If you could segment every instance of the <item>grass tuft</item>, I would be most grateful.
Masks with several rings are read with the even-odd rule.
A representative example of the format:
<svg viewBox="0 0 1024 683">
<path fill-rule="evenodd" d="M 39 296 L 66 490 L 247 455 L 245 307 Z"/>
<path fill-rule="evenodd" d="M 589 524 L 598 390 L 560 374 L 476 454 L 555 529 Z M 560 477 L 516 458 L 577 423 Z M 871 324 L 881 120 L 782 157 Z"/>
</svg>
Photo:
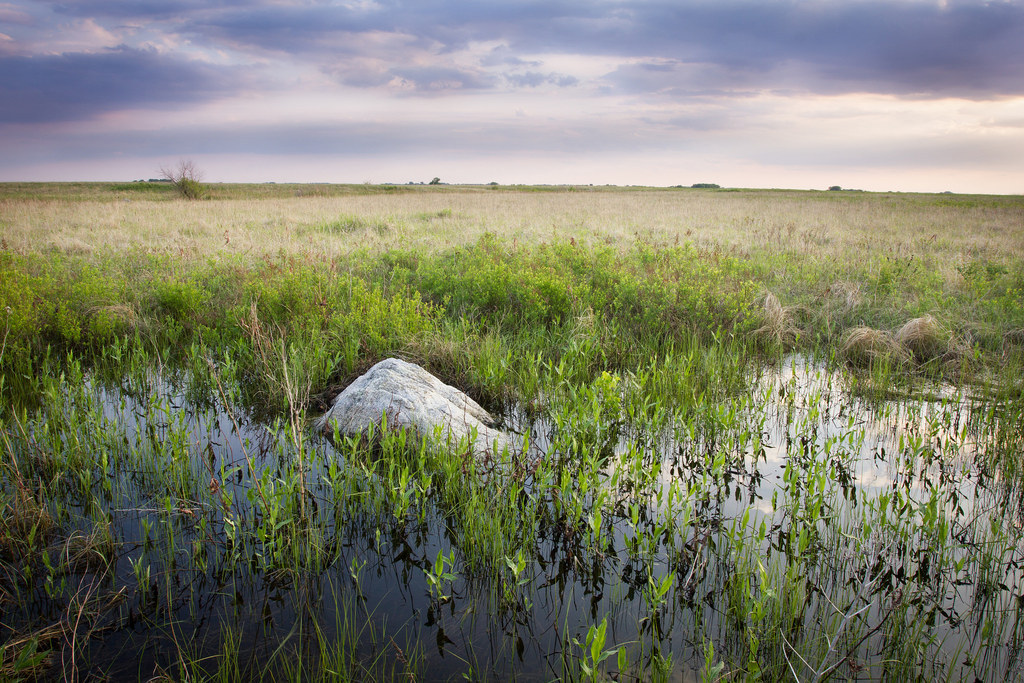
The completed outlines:
<svg viewBox="0 0 1024 683">
<path fill-rule="evenodd" d="M 895 334 L 895 341 L 903 347 L 917 362 L 922 363 L 937 359 L 952 359 L 960 355 L 958 349 L 949 330 L 936 320 L 931 314 L 908 320 Z"/>
<path fill-rule="evenodd" d="M 42 680 L 46 677 L 46 673 L 52 669 L 55 658 L 49 646 L 64 634 L 60 624 L 53 624 L 26 635 L 16 635 L 0 646 L 0 680 L 9 681 L 27 681 Z"/>
<path fill-rule="evenodd" d="M 769 290 L 761 297 L 760 310 L 760 316 L 763 323 L 761 327 L 753 330 L 752 334 L 771 346 L 786 348 L 796 343 L 800 336 L 800 331 L 793 321 L 794 307 L 784 307 L 776 296 Z"/>
<path fill-rule="evenodd" d="M 826 292 L 827 305 L 831 308 L 840 309 L 845 313 L 849 313 L 863 302 L 860 283 L 844 281 L 840 281 L 831 284 Z"/>
<path fill-rule="evenodd" d="M 6 502 L 0 514 L 0 552 L 5 557 L 24 558 L 25 554 L 34 550 L 37 544 L 49 537 L 56 525 L 51 514 L 36 496 L 23 482 L 19 482 L 10 500 Z"/>
<path fill-rule="evenodd" d="M 1003 336 L 1004 344 L 1011 344 L 1019 346 L 1024 346 L 1024 328 L 1006 331 Z"/>
<path fill-rule="evenodd" d="M 73 571 L 80 572 L 105 570 L 111 566 L 115 552 L 115 547 L 110 522 L 102 519 L 90 532 L 74 531 L 63 542 L 59 550 L 59 556 L 62 562 Z"/>
<path fill-rule="evenodd" d="M 857 326 L 847 331 L 840 349 L 841 356 L 852 365 L 865 368 L 880 359 L 890 359 L 902 362 L 910 359 L 904 347 L 888 332 L 872 328 L 868 326 Z"/>
</svg>

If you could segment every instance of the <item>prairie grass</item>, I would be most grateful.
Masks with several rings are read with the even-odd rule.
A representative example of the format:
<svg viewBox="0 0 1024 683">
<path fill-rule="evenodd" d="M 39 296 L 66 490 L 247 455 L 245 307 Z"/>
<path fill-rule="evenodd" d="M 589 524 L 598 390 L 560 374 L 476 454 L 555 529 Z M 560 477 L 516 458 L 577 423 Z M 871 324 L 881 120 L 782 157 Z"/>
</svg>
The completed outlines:
<svg viewBox="0 0 1024 683">
<path fill-rule="evenodd" d="M 102 261 L 114 253 L 138 252 L 171 258 L 187 271 L 208 260 L 249 262 L 288 255 L 348 268 L 386 256 L 397 247 L 428 260 L 491 239 L 515 252 L 572 242 L 587 251 L 606 248 L 617 257 L 684 247 L 692 259 L 711 264 L 725 260 L 742 266 L 728 276 L 734 287 L 751 280 L 755 291 L 769 291 L 813 322 L 804 340 L 823 335 L 834 341 L 845 329 L 859 324 L 893 330 L 901 321 L 932 314 L 991 350 L 1001 344 L 1005 331 L 1024 326 L 1021 304 L 1024 201 L 1013 197 L 971 197 L 952 202 L 944 196 L 867 194 L 838 198 L 833 193 L 699 190 L 570 191 L 559 187 L 540 192 L 441 187 L 377 191 L 372 187 L 342 188 L 332 197 L 330 186 L 308 186 L 311 196 L 294 196 L 303 188 L 264 188 L 268 196 L 224 193 L 227 198 L 196 202 L 145 199 L 112 186 L 92 186 L 87 194 L 78 186 L 40 185 L 34 192 L 7 185 L 0 187 L 0 215 L 5 253 L 24 256 L 57 253 Z"/>
<path fill-rule="evenodd" d="M 878 359 L 893 360 L 898 363 L 911 360 L 908 352 L 892 334 L 865 326 L 858 326 L 847 331 L 840 349 L 841 355 L 853 364 L 866 367 Z"/>
<path fill-rule="evenodd" d="M 1024 200 L 1013 197 L 975 197 L 972 207 L 948 206 L 941 198 L 924 195 L 864 194 L 839 200 L 824 193 L 771 191 L 714 192 L 683 190 L 590 191 L 566 192 L 563 187 L 540 193 L 467 188 L 419 189 L 389 193 L 354 193 L 335 196 L 276 196 L 255 199 L 249 194 L 203 202 L 151 201 L 124 196 L 113 186 L 100 186 L 85 200 L 75 185 L 40 186 L 37 199 L 0 183 L 0 199 L 8 247 L 20 252 L 84 243 L 93 248 L 138 246 L 169 251 L 188 246 L 202 255 L 251 249 L 257 253 L 304 252 L 309 248 L 334 253 L 355 248 L 390 249 L 394 242 L 353 229 L 361 244 L 355 245 L 346 234 L 298 235 L 306 229 L 340 220 L 372 226 L 390 222 L 404 225 L 405 247 L 428 252 L 476 242 L 486 232 L 525 244 L 569 238 L 624 247 L 640 240 L 666 246 L 689 241 L 700 249 L 717 247 L 746 255 L 765 251 L 839 258 L 848 266 L 861 265 L 864 255 L 897 259 L 914 257 L 952 277 L 957 267 L 977 261 L 995 264 L 1020 256 Z"/>
<path fill-rule="evenodd" d="M 0 505 L 0 674 L 8 678 L 101 676 L 153 680 L 245 680 L 266 663 L 275 679 L 538 678 L 649 680 L 696 677 L 761 680 L 1014 678 L 1019 673 L 1022 529 L 1024 258 L 1021 198 L 654 189 L 323 186 L 209 186 L 209 199 L 185 203 L 153 185 L 0 185 Z M 308 425 L 338 391 L 376 361 L 391 355 L 413 360 L 480 401 L 523 437 L 523 449 L 473 458 L 466 444 L 392 428 L 322 439 Z"/>
<path fill-rule="evenodd" d="M 800 332 L 793 322 L 793 309 L 789 307 L 783 307 L 777 297 L 769 291 L 764 294 L 760 301 L 762 326 L 754 330 L 752 334 L 759 337 L 775 347 L 784 349 L 790 347 L 799 340 Z"/>
<path fill-rule="evenodd" d="M 895 341 L 900 344 L 910 352 L 917 361 L 924 362 L 935 359 L 951 358 L 957 355 L 958 349 L 954 342 L 951 332 L 938 322 L 932 315 L 928 314 L 908 321 L 895 332 Z"/>
</svg>

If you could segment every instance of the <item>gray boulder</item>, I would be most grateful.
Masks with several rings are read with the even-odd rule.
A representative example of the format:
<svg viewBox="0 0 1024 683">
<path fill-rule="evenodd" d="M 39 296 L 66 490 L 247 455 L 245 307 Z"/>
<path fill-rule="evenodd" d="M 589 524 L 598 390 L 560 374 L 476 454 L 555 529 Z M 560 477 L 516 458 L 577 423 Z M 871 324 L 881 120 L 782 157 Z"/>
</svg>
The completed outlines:
<svg viewBox="0 0 1024 683">
<path fill-rule="evenodd" d="M 420 366 L 395 358 L 390 358 L 378 363 L 348 386 L 334 401 L 331 407 L 316 423 L 316 429 L 331 433 L 336 425 L 341 434 L 361 434 L 367 431 L 371 423 L 379 427 L 385 414 L 388 429 L 410 428 L 423 435 L 433 438 L 436 426 L 440 426 L 441 439 L 449 439 L 454 443 L 465 437 L 476 435 L 472 448 L 475 453 L 499 452 L 506 448 L 515 449 L 515 437 L 488 426 L 495 421 L 483 408 L 461 391 L 440 381 Z"/>
</svg>

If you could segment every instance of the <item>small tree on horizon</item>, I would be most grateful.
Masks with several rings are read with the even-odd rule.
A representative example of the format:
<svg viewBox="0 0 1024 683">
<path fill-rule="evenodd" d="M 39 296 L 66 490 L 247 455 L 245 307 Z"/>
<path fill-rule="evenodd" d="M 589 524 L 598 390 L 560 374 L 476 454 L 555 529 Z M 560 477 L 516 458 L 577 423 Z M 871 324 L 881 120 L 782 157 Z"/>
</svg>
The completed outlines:
<svg viewBox="0 0 1024 683">
<path fill-rule="evenodd" d="M 161 167 L 160 172 L 162 177 L 170 181 L 182 197 L 192 200 L 201 199 L 205 192 L 201 183 L 202 173 L 191 159 L 187 160 L 180 160 L 175 167 Z"/>
</svg>

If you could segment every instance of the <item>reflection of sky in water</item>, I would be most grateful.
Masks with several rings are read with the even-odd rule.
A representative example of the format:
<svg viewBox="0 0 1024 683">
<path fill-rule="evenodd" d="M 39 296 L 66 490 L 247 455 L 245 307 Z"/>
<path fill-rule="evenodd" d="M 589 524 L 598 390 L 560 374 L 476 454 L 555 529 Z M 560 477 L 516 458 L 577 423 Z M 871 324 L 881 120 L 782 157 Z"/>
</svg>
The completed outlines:
<svg viewBox="0 0 1024 683">
<path fill-rule="evenodd" d="M 784 470 L 790 462 L 804 474 L 812 462 L 827 465 L 829 514 L 837 514 L 856 536 L 860 526 L 865 507 L 899 496 L 914 510 L 904 517 L 916 526 L 924 507 L 935 494 L 951 533 L 958 536 L 953 561 L 979 553 L 989 522 L 1020 526 L 1022 504 L 1019 486 L 1005 479 L 1000 468 L 990 464 L 987 442 L 1001 426 L 977 419 L 988 406 L 975 402 L 951 386 L 929 386 L 920 397 L 881 401 L 858 397 L 851 393 L 851 378 L 800 358 L 791 358 L 777 368 L 769 368 L 751 379 L 747 395 L 734 398 L 740 417 L 732 428 L 737 431 L 761 430 L 760 440 L 749 440 L 728 455 L 727 475 L 717 493 L 719 505 L 713 512 L 726 525 L 748 512 L 750 531 L 763 521 L 774 528 L 786 525 Z M 979 606 L 977 576 L 948 581 L 936 604 L 945 614 L 937 631 L 942 652 L 954 660 L 963 646 L 958 639 L 979 627 L 970 621 L 993 605 Z M 660 442 L 665 459 L 658 481 L 663 491 L 677 478 L 697 479 L 722 447 L 734 447 L 738 440 L 717 435 L 715 445 L 688 443 L 664 437 Z M 1013 591 L 1024 579 L 1024 553 L 1018 542 L 1000 556 L 999 580 Z M 919 569 L 920 555 L 899 559 L 899 571 Z M 682 462 L 676 454 L 688 446 L 691 452 L 707 448 L 705 456 Z M 996 612 L 1011 609 L 1004 592 Z M 1001 656 L 1015 662 L 1010 649 L 1004 648 Z M 773 496 L 778 496 L 781 509 L 773 510 Z M 620 455 L 629 449 L 621 443 L 615 451 Z M 614 462 L 607 467 L 608 474 L 622 463 Z M 979 644 L 975 634 L 970 640 L 970 649 Z M 771 556 L 769 540 L 761 548 Z"/>
<path fill-rule="evenodd" d="M 749 504 L 762 513 L 771 513 L 772 491 L 779 486 L 786 465 L 791 459 L 810 458 L 829 462 L 840 481 L 859 495 L 853 496 L 847 490 L 847 499 L 853 501 L 899 487 L 915 498 L 927 497 L 931 486 L 938 483 L 956 485 L 960 504 L 969 509 L 976 495 L 981 495 L 999 480 L 996 472 L 985 482 L 977 482 L 977 444 L 965 425 L 971 409 L 970 401 L 950 386 L 933 387 L 927 399 L 879 403 L 851 396 L 849 379 L 799 357 L 791 357 L 775 368 L 769 368 L 753 378 L 747 396 L 737 397 L 742 414 L 737 429 L 754 429 L 761 423 L 764 428 L 759 443 L 764 452 L 758 458 L 749 450 L 729 454 L 739 466 L 731 469 L 741 482 L 754 482 L 749 495 L 729 506 L 735 515 Z M 667 486 L 672 475 L 666 469 L 661 482 Z M 664 449 L 669 453 L 678 445 L 669 442 Z"/>
<path fill-rule="evenodd" d="M 850 395 L 850 379 L 796 357 L 751 378 L 747 393 L 685 420 L 706 419 L 690 439 L 681 437 L 693 426 L 680 418 L 659 436 L 625 431 L 603 471 L 610 477 L 632 447 L 661 469 L 643 498 L 649 517 L 658 513 L 655 497 L 673 485 L 683 488 L 704 480 L 703 501 L 693 502 L 694 521 L 664 537 L 649 568 L 660 577 L 677 571 L 677 585 L 704 556 L 706 574 L 691 589 L 690 601 L 707 601 L 709 609 L 698 625 L 690 602 L 673 592 L 674 608 L 665 613 L 674 625 L 666 641 L 677 663 L 676 680 L 689 680 L 702 655 L 696 636 L 698 627 L 724 634 L 722 592 L 732 570 L 726 550 L 712 552 L 697 541 L 723 543 L 723 531 L 750 510 L 749 531 L 764 521 L 773 530 L 784 522 L 783 477 L 788 462 L 803 471 L 815 462 L 827 461 L 830 471 L 827 498 L 854 530 L 865 503 L 897 489 L 918 504 L 928 500 L 933 485 L 942 487 L 941 505 L 965 534 L 969 524 L 1009 505 L 1013 522 L 1020 518 L 1018 487 L 1006 486 L 978 449 L 969 400 L 947 387 L 932 388 L 935 399 L 878 403 Z M 423 525 L 366 515 L 334 519 L 325 467 L 341 454 L 319 436 L 309 441 L 308 486 L 338 538 L 338 559 L 303 590 L 323 598 L 315 609 L 329 634 L 340 603 L 353 600 L 352 563 L 362 565 L 360 591 L 372 621 L 400 641 L 421 639 L 427 646 L 428 677 L 445 678 L 459 675 L 468 657 L 481 656 L 498 678 L 513 671 L 547 679 L 561 675 L 552 658 L 568 636 L 582 638 L 591 623 L 608 613 L 610 643 L 637 641 L 646 613 L 642 596 L 648 572 L 624 550 L 633 533 L 627 512 L 604 511 L 612 545 L 602 563 L 586 566 L 551 528 L 540 533 L 539 558 L 530 566 L 532 611 L 495 625 L 493 586 L 462 575 L 451 584 L 452 601 L 438 609 L 429 603 L 424 575 L 439 550 L 449 551 L 454 545 L 444 517 L 431 509 Z M 203 485 L 212 477 L 231 494 L 240 510 L 250 509 L 245 495 L 254 487 L 244 461 L 251 456 L 258 470 L 276 471 L 292 457 L 280 426 L 270 427 L 236 410 L 240 437 L 229 414 L 190 390 L 189 377 L 152 375 L 148 387 L 93 388 L 101 415 L 123 433 L 129 455 L 157 452 L 177 439 L 196 481 Z M 202 621 L 216 632 L 225 627 L 241 627 L 247 649 L 266 652 L 292 628 L 301 594 L 289 585 L 247 569 L 226 584 L 215 568 L 192 575 L 192 595 L 176 607 L 176 619 Z M 129 475 L 114 506 L 118 537 L 124 541 L 116 572 L 128 581 L 131 560 L 142 555 L 141 521 L 159 507 L 158 492 L 141 472 Z M 955 644 L 975 627 L 970 622 L 976 592 L 974 584 L 949 585 L 939 603 L 963 626 L 939 628 L 937 634 Z M 530 423 L 514 412 L 505 418 L 514 429 L 530 428 L 535 457 L 543 457 L 552 444 L 553 426 L 541 420 Z M 137 645 L 151 636 L 143 631 L 116 634 L 92 646 L 98 654 Z M 724 452 L 726 456 L 721 484 L 706 474 L 707 465 Z M 1019 570 L 1007 570 L 1004 580 L 1013 587 L 1020 581 Z M 766 541 L 762 549 L 779 562 L 785 561 Z M 157 651 L 142 648 L 145 661 L 159 660 Z M 725 419 L 730 407 L 737 408 L 734 424 Z M 669 556 L 668 545 L 690 565 Z M 780 509 L 773 512 L 772 497 L 779 497 Z M 616 500 L 627 509 L 631 498 Z M 686 554 L 703 547 L 694 558 Z"/>
</svg>

